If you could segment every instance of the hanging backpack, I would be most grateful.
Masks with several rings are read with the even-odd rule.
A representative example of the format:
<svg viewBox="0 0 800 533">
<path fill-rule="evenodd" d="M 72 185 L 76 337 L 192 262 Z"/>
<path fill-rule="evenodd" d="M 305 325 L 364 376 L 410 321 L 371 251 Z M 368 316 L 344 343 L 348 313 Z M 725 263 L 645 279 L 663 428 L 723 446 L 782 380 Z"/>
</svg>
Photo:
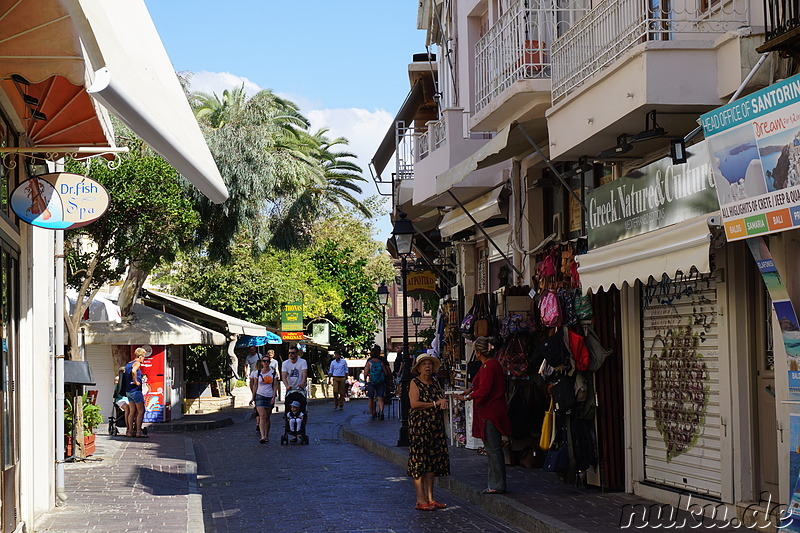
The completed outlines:
<svg viewBox="0 0 800 533">
<path fill-rule="evenodd" d="M 574 307 L 578 320 L 588 320 L 592 318 L 593 314 L 591 299 L 588 294 L 580 294 L 580 291 L 577 291 L 577 294 L 574 300 Z"/>
<path fill-rule="evenodd" d="M 575 300 L 573 291 L 565 288 L 562 288 L 558 290 L 557 296 L 561 313 L 561 323 L 565 326 L 572 326 L 578 323 L 579 319 L 576 313 L 574 304 Z"/>
<path fill-rule="evenodd" d="M 567 364 L 570 354 L 564 341 L 564 337 L 562 331 L 558 331 L 540 343 L 539 348 L 547 364 L 554 368 L 560 367 Z"/>
<path fill-rule="evenodd" d="M 570 329 L 567 334 L 569 346 L 575 365 L 576 370 L 581 371 L 585 371 L 589 369 L 590 365 L 590 353 L 586 346 L 584 337 Z"/>
<path fill-rule="evenodd" d="M 540 298 L 539 307 L 541 318 L 541 322 L 544 327 L 558 327 L 561 323 L 561 313 L 557 296 L 555 291 L 551 289 Z"/>
<path fill-rule="evenodd" d="M 474 303 L 473 305 L 463 319 L 459 327 L 459 333 L 466 339 L 471 341 L 474 337 L 474 328 L 476 317 L 474 313 Z"/>
<path fill-rule="evenodd" d="M 595 372 L 601 368 L 606 358 L 613 354 L 613 350 L 607 349 L 603 346 L 593 327 L 589 324 L 584 326 L 584 338 L 585 344 L 590 356 L 590 362 L 588 370 Z"/>
</svg>

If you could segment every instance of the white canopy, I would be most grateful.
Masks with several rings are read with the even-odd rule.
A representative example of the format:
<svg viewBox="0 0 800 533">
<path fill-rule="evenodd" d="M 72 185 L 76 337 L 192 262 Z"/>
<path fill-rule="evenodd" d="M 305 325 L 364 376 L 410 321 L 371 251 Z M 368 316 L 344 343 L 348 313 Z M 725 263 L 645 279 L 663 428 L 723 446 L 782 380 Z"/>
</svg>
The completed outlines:
<svg viewBox="0 0 800 533">
<path fill-rule="evenodd" d="M 81 326 L 84 332 L 84 338 L 87 344 L 120 345 L 146 344 L 163 345 L 188 345 L 192 344 L 213 345 L 226 345 L 226 339 L 224 335 L 175 316 L 140 304 L 134 304 L 131 315 L 120 322 L 84 322 Z"/>
<path fill-rule="evenodd" d="M 227 190 L 143 0 L 64 0 L 91 66 L 89 94 L 115 114 L 214 203 L 223 203 L 228 197 Z"/>
<path fill-rule="evenodd" d="M 659 279 L 666 272 L 671 278 L 679 270 L 686 274 L 695 266 L 702 274 L 710 271 L 709 249 L 710 235 L 707 223 L 707 217 L 703 216 L 609 245 L 597 249 L 576 257 L 579 264 L 580 281 L 584 290 L 590 289 L 595 292 L 602 288 L 621 287 L 623 283 L 631 284 L 638 280 L 647 281 L 651 275 Z"/>
</svg>

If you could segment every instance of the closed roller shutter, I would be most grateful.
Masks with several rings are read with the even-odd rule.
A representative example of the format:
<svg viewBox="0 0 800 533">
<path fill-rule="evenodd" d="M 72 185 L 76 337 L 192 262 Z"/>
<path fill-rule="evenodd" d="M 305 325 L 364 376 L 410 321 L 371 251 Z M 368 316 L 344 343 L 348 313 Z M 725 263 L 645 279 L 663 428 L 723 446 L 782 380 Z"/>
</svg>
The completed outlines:
<svg viewBox="0 0 800 533">
<path fill-rule="evenodd" d="M 102 409 L 102 413 L 105 418 L 109 416 L 113 415 L 113 400 L 114 380 L 117 374 L 114 368 L 112 354 L 110 345 L 99 345 L 87 344 L 85 350 L 85 357 L 92 371 L 93 377 L 96 385 L 87 387 L 88 390 L 98 390 L 97 403 Z"/>
<path fill-rule="evenodd" d="M 698 493 L 719 497 L 721 492 L 720 390 L 717 301 L 714 273 L 692 276 L 686 279 L 653 281 L 642 286 L 643 389 L 645 457 L 645 478 L 652 482 Z"/>
</svg>

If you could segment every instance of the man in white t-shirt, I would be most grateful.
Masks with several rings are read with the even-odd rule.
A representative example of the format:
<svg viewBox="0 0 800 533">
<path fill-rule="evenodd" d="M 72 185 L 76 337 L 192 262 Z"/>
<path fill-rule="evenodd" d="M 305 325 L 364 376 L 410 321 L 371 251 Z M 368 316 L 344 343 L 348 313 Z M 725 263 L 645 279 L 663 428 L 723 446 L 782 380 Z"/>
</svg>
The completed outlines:
<svg viewBox="0 0 800 533">
<path fill-rule="evenodd" d="M 249 352 L 245 359 L 244 366 L 244 375 L 249 377 L 253 371 L 257 369 L 260 356 L 255 346 L 249 346 Z"/>
<path fill-rule="evenodd" d="M 287 392 L 296 389 L 306 389 L 307 377 L 307 364 L 305 360 L 299 357 L 299 352 L 296 346 L 289 348 L 287 360 L 283 362 L 282 369 L 282 380 Z"/>
</svg>

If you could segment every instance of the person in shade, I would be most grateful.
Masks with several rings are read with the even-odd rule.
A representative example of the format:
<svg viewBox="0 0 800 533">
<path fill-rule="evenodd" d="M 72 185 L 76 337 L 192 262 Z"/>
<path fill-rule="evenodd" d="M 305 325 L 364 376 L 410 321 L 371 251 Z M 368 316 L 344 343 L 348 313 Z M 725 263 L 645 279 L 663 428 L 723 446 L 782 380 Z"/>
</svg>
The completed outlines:
<svg viewBox="0 0 800 533">
<path fill-rule="evenodd" d="M 443 392 L 435 377 L 441 363 L 439 359 L 427 354 L 420 354 L 416 360 L 411 371 L 418 374 L 409 384 L 409 398 L 411 410 L 408 417 L 409 447 L 407 475 L 414 479 L 416 498 L 415 510 L 428 511 L 445 508 L 446 504 L 437 502 L 433 496 L 433 485 L 436 476 L 448 476 L 450 471 L 449 455 L 444 427 L 443 411 L 448 405 Z"/>
<path fill-rule="evenodd" d="M 123 377 L 126 384 L 126 395 L 128 399 L 129 406 L 126 415 L 126 437 L 146 438 L 147 436 L 143 431 L 142 425 L 145 411 L 144 402 L 144 396 L 142 391 L 143 375 L 141 368 L 146 356 L 146 351 L 140 347 L 134 351 L 134 359 L 126 364 Z"/>
<path fill-rule="evenodd" d="M 345 399 L 347 396 L 347 384 L 348 366 L 347 361 L 342 358 L 340 352 L 337 350 L 333 352 L 334 357 L 330 363 L 328 378 L 329 382 L 333 384 L 334 409 L 343 410 Z"/>
<path fill-rule="evenodd" d="M 371 415 L 371 419 L 378 420 L 384 420 L 384 415 L 385 399 L 387 391 L 387 380 L 391 378 L 391 372 L 387 360 L 381 355 L 382 351 L 380 346 L 374 345 L 370 351 L 370 356 L 365 365 L 364 373 L 367 378 L 368 408 Z"/>
<path fill-rule="evenodd" d="M 506 490 L 506 479 L 504 455 L 502 449 L 502 436 L 511 435 L 511 425 L 505 398 L 506 380 L 500 364 L 493 357 L 493 347 L 487 337 L 477 337 L 474 342 L 475 355 L 482 365 L 473 379 L 473 386 L 462 395 L 454 396 L 461 401 L 473 399 L 473 421 L 472 432 L 473 436 L 483 440 L 488 462 L 488 485 L 483 494 L 503 494 Z"/>
</svg>

